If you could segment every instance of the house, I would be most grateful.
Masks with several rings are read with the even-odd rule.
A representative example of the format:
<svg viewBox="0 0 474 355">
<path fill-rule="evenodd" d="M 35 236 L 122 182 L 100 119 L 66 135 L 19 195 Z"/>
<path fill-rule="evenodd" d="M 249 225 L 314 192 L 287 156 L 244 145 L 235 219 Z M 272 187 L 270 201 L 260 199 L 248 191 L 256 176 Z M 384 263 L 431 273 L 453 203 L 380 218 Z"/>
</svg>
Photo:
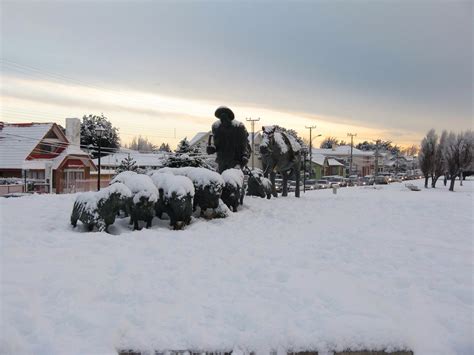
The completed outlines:
<svg viewBox="0 0 474 355">
<path fill-rule="evenodd" d="M 375 171 L 375 152 L 371 151 L 363 151 L 353 147 L 352 150 L 352 170 L 349 175 L 356 174 L 360 176 L 372 175 Z M 344 165 L 343 175 L 348 174 L 350 169 L 351 151 L 351 145 L 344 145 L 342 146 L 336 146 L 332 148 L 326 149 L 319 148 L 319 149 L 314 148 L 312 151 L 313 155 L 320 154 L 327 158 L 331 158 Z M 384 157 L 383 153 L 379 153 L 378 158 L 378 162 L 379 172 L 383 171 L 384 167 Z M 340 168 L 333 168 L 333 171 L 339 171 Z M 336 162 L 331 161 L 331 165 Z"/>
<path fill-rule="evenodd" d="M 151 170 L 159 168 L 162 166 L 162 162 L 172 153 L 165 152 L 155 153 L 141 153 L 134 150 L 122 148 L 119 152 L 101 157 L 101 182 L 105 181 L 107 184 L 116 173 L 117 168 L 120 166 L 123 160 L 129 157 L 133 159 L 137 167 L 144 170 Z M 95 165 L 98 165 L 98 160 L 97 158 L 93 160 Z M 91 174 L 97 178 L 97 170 Z"/>
<path fill-rule="evenodd" d="M 77 183 L 90 179 L 90 173 L 96 169 L 89 155 L 80 149 L 80 120 L 76 118 L 66 118 L 66 130 L 55 123 L 8 123 L 0 122 L 0 177 L 7 178 L 20 178 L 34 183 L 34 190 L 40 192 L 65 193 L 74 191 Z"/>
<path fill-rule="evenodd" d="M 206 148 L 208 144 L 210 136 L 211 136 L 211 131 L 207 131 L 209 132 L 198 132 L 189 142 L 190 147 L 192 151 L 198 150 L 201 154 L 206 155 L 207 155 Z"/>
<path fill-rule="evenodd" d="M 333 158 L 329 158 L 319 153 L 315 153 L 317 154 L 312 154 L 311 161 L 311 166 L 312 172 L 311 177 L 315 179 L 320 179 L 324 176 L 333 176 L 335 175 L 344 176 L 345 171 L 344 164 L 337 160 Z"/>
</svg>

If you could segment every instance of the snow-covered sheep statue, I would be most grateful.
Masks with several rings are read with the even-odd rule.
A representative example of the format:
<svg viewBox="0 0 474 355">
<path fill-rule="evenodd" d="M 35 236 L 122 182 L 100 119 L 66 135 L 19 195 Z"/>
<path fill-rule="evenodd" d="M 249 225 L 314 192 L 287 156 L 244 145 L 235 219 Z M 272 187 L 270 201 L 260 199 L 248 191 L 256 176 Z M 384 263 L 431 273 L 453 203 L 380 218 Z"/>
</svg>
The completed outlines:
<svg viewBox="0 0 474 355">
<path fill-rule="evenodd" d="M 254 169 L 249 172 L 249 175 L 247 185 L 247 195 L 252 196 L 267 197 L 267 199 L 270 199 L 272 194 L 272 185 L 269 179 L 265 178 L 262 170 L 258 169 Z"/>
<path fill-rule="evenodd" d="M 275 172 L 279 172 L 282 176 L 283 180 L 282 185 L 282 196 L 287 196 L 288 192 L 288 178 L 292 175 L 294 175 L 296 182 L 295 197 L 300 197 L 300 179 L 301 157 L 301 146 L 293 136 L 281 130 L 274 126 L 264 126 L 262 129 L 263 137 L 260 146 L 260 151 L 264 167 L 264 177 L 270 176 L 273 194 L 276 198 L 277 195 L 275 187 Z"/>
<path fill-rule="evenodd" d="M 202 216 L 206 215 L 206 209 L 213 209 L 215 212 L 219 207 L 219 203 L 224 185 L 225 185 L 224 181 L 221 175 L 213 171 L 203 168 L 184 167 L 180 168 L 162 168 L 157 171 L 161 173 L 169 173 L 175 175 L 187 176 L 193 183 L 195 191 L 193 206 L 194 212 L 199 206 L 201 211 Z"/>
<path fill-rule="evenodd" d="M 225 183 L 222 193 L 222 200 L 227 206 L 230 210 L 231 208 L 233 212 L 236 212 L 239 205 L 243 204 L 244 193 L 244 175 L 241 169 L 228 169 L 223 171 L 221 175 Z"/>
<path fill-rule="evenodd" d="M 135 230 L 139 228 L 138 221 L 146 221 L 146 228 L 150 228 L 152 224 L 152 221 L 155 215 L 155 204 L 158 200 L 158 190 L 149 176 L 129 171 L 120 173 L 111 181 L 111 185 L 118 183 L 123 183 L 130 189 L 132 197 L 127 200 L 126 209 L 130 217 L 130 224 L 133 224 Z"/>
<path fill-rule="evenodd" d="M 170 225 L 176 230 L 181 229 L 190 223 L 193 210 L 193 199 L 195 192 L 193 183 L 189 178 L 166 173 L 160 173 L 156 171 L 153 171 L 149 174 L 152 180 L 159 192 L 159 199 L 156 204 L 155 207 L 157 217 L 161 219 L 163 213 L 166 213 L 170 219 Z"/>
<path fill-rule="evenodd" d="M 71 216 L 71 223 L 75 228 L 79 219 L 91 232 L 95 226 L 101 231 L 108 231 L 108 226 L 114 223 L 117 214 L 124 202 L 132 196 L 130 189 L 122 183 L 116 183 L 97 192 L 86 192 L 78 195 L 74 204 Z"/>
</svg>

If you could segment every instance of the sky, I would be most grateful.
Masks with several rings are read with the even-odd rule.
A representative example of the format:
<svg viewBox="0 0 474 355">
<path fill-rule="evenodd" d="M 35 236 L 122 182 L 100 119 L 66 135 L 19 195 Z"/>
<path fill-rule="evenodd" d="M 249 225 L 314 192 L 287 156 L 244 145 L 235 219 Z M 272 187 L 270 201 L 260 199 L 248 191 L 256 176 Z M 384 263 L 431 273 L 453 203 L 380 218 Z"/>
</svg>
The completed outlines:
<svg viewBox="0 0 474 355">
<path fill-rule="evenodd" d="M 144 1 L 49 1 L 4 1 L 0 2 L 1 18 L 1 120 L 8 122 L 51 121 L 64 124 L 64 118 L 103 113 L 118 127 L 123 144 L 140 134 L 156 143 L 167 142 L 174 146 L 184 136 L 191 138 L 196 132 L 210 130 L 217 106 L 228 105 L 236 114 L 236 119 L 261 118 L 256 127 L 275 124 L 294 129 L 306 138 L 310 132 L 304 126 L 316 126 L 313 135 L 334 136 L 347 141 L 347 132 L 356 133 L 355 142 L 380 138 L 390 140 L 402 146 L 417 144 L 429 128 L 459 130 L 473 128 L 473 3 L 469 1 L 298 1 L 256 2 L 233 1 L 221 2 L 180 1 L 176 2 Z"/>
</svg>

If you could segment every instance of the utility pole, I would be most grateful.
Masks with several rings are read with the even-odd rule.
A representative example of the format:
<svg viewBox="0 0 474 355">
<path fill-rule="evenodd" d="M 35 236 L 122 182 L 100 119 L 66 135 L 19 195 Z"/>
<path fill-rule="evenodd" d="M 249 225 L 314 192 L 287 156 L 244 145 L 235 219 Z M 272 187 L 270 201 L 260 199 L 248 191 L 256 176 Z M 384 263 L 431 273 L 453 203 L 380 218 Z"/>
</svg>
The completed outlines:
<svg viewBox="0 0 474 355">
<path fill-rule="evenodd" d="M 353 137 L 357 136 L 357 133 L 354 134 L 350 133 L 346 133 L 348 134 L 346 135 L 351 137 L 351 146 L 350 157 L 350 161 L 349 176 L 350 176 L 352 172 L 353 158 Z"/>
<path fill-rule="evenodd" d="M 250 118 L 246 118 L 246 121 L 251 122 L 252 136 L 251 144 L 252 146 L 251 161 L 252 171 L 254 168 L 254 162 L 255 150 L 254 146 L 255 130 L 255 122 L 259 121 L 260 119 L 261 118 L 254 119 Z"/>
<path fill-rule="evenodd" d="M 379 149 L 379 145 L 381 141 L 380 139 L 377 139 L 376 142 L 375 160 L 375 172 L 374 174 L 376 178 L 378 175 L 378 167 Z"/>
<path fill-rule="evenodd" d="M 316 126 L 305 126 L 305 128 L 310 130 L 310 136 L 309 141 L 310 145 L 309 149 L 310 161 L 310 179 L 312 176 L 312 142 L 312 130 L 316 128 Z"/>
</svg>

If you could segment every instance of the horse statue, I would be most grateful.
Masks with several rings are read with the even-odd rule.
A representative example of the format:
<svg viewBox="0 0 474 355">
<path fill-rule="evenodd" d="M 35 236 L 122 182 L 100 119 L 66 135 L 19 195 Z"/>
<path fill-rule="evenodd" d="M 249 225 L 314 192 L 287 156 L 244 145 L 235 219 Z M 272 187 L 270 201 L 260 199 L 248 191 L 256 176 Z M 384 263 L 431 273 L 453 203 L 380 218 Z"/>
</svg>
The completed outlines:
<svg viewBox="0 0 474 355">
<path fill-rule="evenodd" d="M 276 171 L 280 173 L 283 179 L 282 196 L 288 196 L 288 178 L 294 175 L 296 182 L 295 197 L 300 197 L 300 179 L 301 157 L 301 146 L 297 141 L 294 136 L 285 132 L 274 126 L 263 126 L 262 131 L 263 138 L 260 147 L 260 151 L 264 168 L 264 175 L 267 179 L 269 175 L 272 186 L 272 193 L 276 198 L 278 195 L 275 186 L 275 179 Z"/>
</svg>

